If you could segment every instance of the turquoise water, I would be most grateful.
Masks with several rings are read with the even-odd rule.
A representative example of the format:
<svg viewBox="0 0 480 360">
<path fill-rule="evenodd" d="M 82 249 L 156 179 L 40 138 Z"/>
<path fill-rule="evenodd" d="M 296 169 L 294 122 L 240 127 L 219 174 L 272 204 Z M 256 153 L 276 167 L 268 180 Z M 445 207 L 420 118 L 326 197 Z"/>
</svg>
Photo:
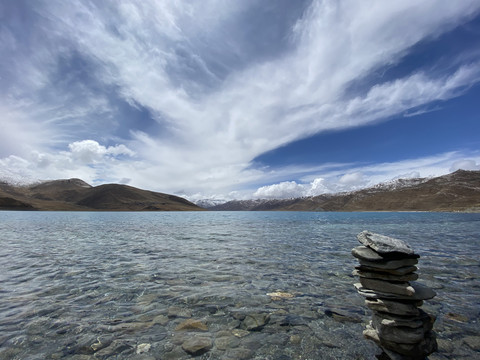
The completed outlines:
<svg viewBox="0 0 480 360">
<path fill-rule="evenodd" d="M 480 214 L 428 213 L 320 213 L 298 212 L 160 212 L 153 213 L 62 212 L 0 212 L 0 359 L 188 359 L 192 357 L 181 346 L 189 339 L 199 337 L 211 341 L 211 348 L 197 358 L 207 359 L 373 359 L 377 348 L 362 338 L 362 330 L 371 315 L 352 285 L 356 279 L 350 275 L 356 263 L 349 250 L 357 245 L 356 234 L 366 229 L 407 241 L 421 256 L 419 266 L 420 281 L 434 288 L 439 295 L 424 305 L 424 309 L 438 316 L 435 326 L 441 350 L 429 359 L 479 358 L 480 354 L 469 345 L 480 332 L 477 320 L 480 314 Z M 256 316 L 266 320 L 258 329 L 245 331 L 245 317 Z M 187 319 L 198 320 L 204 326 L 185 330 L 177 327 Z M 281 291 L 289 296 L 274 298 L 267 294 Z"/>
</svg>

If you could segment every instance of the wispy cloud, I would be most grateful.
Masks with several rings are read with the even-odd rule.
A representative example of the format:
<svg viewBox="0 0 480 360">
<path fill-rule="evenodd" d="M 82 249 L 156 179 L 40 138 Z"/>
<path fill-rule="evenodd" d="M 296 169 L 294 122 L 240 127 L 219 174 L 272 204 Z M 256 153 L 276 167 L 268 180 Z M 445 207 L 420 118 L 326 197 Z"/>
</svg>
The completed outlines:
<svg viewBox="0 0 480 360">
<path fill-rule="evenodd" d="M 442 110 L 443 109 L 439 106 L 430 107 L 426 106 L 428 107 L 423 107 L 419 109 L 413 109 L 409 111 L 407 111 L 402 115 L 405 117 L 412 117 L 428 113 Z"/>
<path fill-rule="evenodd" d="M 6 80 L 0 89 L 4 97 L 0 104 L 8 115 L 2 119 L 0 174 L 24 176 L 29 171 L 30 177 L 85 176 L 92 181 L 119 181 L 128 177 L 133 185 L 169 192 L 198 193 L 226 193 L 269 181 L 282 181 L 268 170 L 252 167 L 252 160 L 264 152 L 322 131 L 335 130 L 378 122 L 413 109 L 457 96 L 480 80 L 480 58 L 468 56 L 469 62 L 456 63 L 454 71 L 447 74 L 430 73 L 428 69 L 417 69 L 403 77 L 383 80 L 369 85 L 360 92 L 349 94 L 347 90 L 353 81 L 364 79 L 379 68 L 397 63 L 417 42 L 435 37 L 470 19 L 480 8 L 477 1 L 448 2 L 424 1 L 405 1 L 399 2 L 313 1 L 290 17 L 275 19 L 257 14 L 272 14 L 275 8 L 266 2 L 208 0 L 197 3 L 161 1 L 78 2 L 74 5 L 60 1 L 37 2 L 27 11 L 32 20 L 27 31 L 21 31 L 21 24 L 0 30 L 2 52 L 12 54 L 12 60 L 4 63 L 0 76 Z M 91 138 L 103 152 L 90 167 L 81 162 L 84 156 L 74 157 L 75 146 Z M 135 123 L 119 110 L 119 104 L 148 111 L 149 117 Z M 123 157 L 107 156 L 108 149 L 119 143 L 134 154 L 125 153 Z M 344 170 L 344 184 L 354 184 L 355 177 Z M 55 166 L 45 167 L 32 154 L 48 159 Z"/>
</svg>

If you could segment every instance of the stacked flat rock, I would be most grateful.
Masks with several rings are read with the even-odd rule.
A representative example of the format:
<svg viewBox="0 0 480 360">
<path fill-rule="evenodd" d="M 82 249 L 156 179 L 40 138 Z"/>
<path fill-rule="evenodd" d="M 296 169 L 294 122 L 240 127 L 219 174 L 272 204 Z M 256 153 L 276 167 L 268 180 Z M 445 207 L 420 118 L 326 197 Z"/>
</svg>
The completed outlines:
<svg viewBox="0 0 480 360">
<path fill-rule="evenodd" d="M 421 309 L 424 300 L 432 299 L 436 294 L 432 289 L 415 282 L 419 278 L 416 273 L 419 256 L 403 241 L 366 231 L 362 231 L 357 237 L 362 245 L 352 249 L 353 256 L 357 258 L 359 263 L 353 274 L 359 277 L 360 282 L 355 284 L 357 291 L 366 298 L 365 303 L 373 312 L 372 319 L 363 334 L 366 338 L 374 341 L 383 350 L 382 357 L 387 356 L 393 360 L 423 359 L 437 349 L 437 345 L 435 335 L 432 329 L 435 318 Z"/>
</svg>

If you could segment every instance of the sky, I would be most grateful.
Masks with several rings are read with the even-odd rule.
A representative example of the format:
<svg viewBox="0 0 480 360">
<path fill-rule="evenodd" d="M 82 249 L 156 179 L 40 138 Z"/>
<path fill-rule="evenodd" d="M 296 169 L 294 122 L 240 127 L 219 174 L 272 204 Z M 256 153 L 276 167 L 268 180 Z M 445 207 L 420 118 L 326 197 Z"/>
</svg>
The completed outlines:
<svg viewBox="0 0 480 360">
<path fill-rule="evenodd" d="M 285 198 L 353 190 L 401 178 L 438 176 L 460 169 L 480 171 L 480 4 L 479 0 L 445 1 L 323 0 L 281 0 L 123 1 L 0 0 L 0 180 L 22 184 L 51 179 L 80 178 L 91 184 L 118 183 L 183 196 L 191 200 L 212 199 Z"/>
</svg>

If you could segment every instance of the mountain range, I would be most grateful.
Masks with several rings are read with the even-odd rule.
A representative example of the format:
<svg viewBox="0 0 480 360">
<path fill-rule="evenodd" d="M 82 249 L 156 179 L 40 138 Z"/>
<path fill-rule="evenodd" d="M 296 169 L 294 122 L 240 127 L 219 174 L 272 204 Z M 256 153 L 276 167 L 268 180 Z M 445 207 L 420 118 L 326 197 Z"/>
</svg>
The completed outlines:
<svg viewBox="0 0 480 360">
<path fill-rule="evenodd" d="M 143 190 L 131 186 L 116 184 L 107 184 L 94 187 L 79 179 L 67 179 L 65 180 L 55 180 L 27 186 L 16 186 L 6 183 L 0 183 L 0 210 L 25 210 L 86 211 L 186 211 L 205 210 L 200 207 L 178 196 Z"/>
<path fill-rule="evenodd" d="M 209 210 L 220 211 L 447 211 L 480 212 L 480 171 L 471 171 L 459 170 L 451 174 L 432 178 L 401 179 L 357 191 L 333 194 L 323 194 L 318 196 L 287 199 L 236 200 L 210 206 L 205 201 L 200 204 Z M 111 184 L 92 186 L 79 179 L 49 181 L 26 186 L 17 186 L 0 181 L 0 210 L 47 210 L 70 211 L 189 211 L 206 210 L 200 206 L 178 196 L 144 190 L 125 185 Z"/>
<path fill-rule="evenodd" d="M 480 212 L 480 171 L 471 171 L 459 170 L 453 173 L 439 177 L 429 178 L 401 179 L 357 191 L 333 194 L 323 194 L 318 196 L 287 199 L 266 199 L 231 201 L 222 204 L 209 207 L 210 210 L 251 211 L 380 211 L 445 211 Z"/>
</svg>

